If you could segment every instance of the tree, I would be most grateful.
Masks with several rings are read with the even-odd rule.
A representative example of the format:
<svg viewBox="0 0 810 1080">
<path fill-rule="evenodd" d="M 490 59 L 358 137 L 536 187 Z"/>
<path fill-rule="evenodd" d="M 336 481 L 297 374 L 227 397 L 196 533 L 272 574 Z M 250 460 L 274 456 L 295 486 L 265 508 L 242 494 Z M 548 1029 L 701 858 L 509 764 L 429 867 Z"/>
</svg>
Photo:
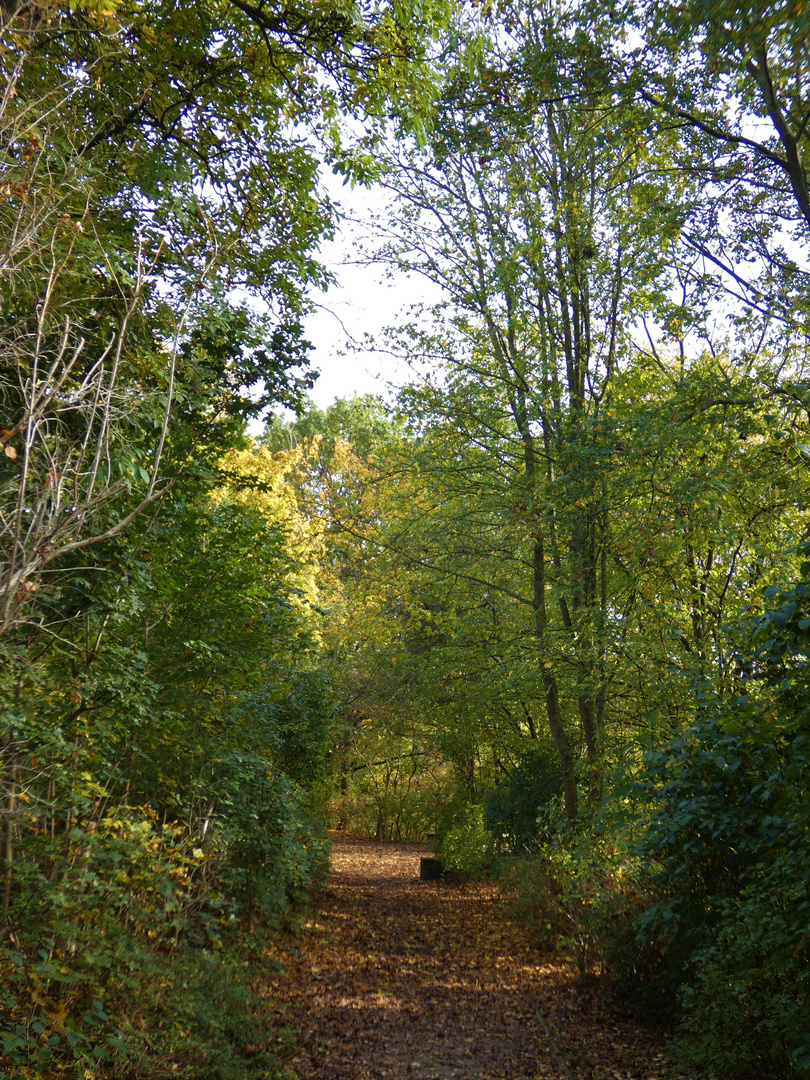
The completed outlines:
<svg viewBox="0 0 810 1080">
<path fill-rule="evenodd" d="M 682 144 L 697 140 L 699 156 L 674 155 L 675 168 L 695 171 L 705 179 L 705 192 L 683 230 L 692 265 L 685 273 L 693 280 L 716 278 L 720 287 L 755 323 L 750 340 L 757 341 L 757 324 L 783 334 L 787 328 L 800 334 L 806 321 L 807 274 L 797 256 L 796 245 L 806 246 L 810 221 L 807 166 L 808 139 L 807 18 L 803 10 L 787 3 L 735 4 L 702 1 L 679 6 L 654 3 L 629 6 L 622 11 L 640 37 L 641 45 L 615 58 L 615 84 L 620 93 L 623 87 L 647 105 L 655 125 L 680 131 Z"/>
<path fill-rule="evenodd" d="M 236 448 L 244 420 L 277 403 L 295 406 L 310 383 L 300 322 L 308 289 L 325 283 L 314 251 L 336 216 L 317 179 L 321 161 L 355 181 L 372 175 L 370 148 L 388 109 L 399 110 L 405 127 L 418 128 L 432 91 L 429 37 L 444 15 L 444 5 L 293 5 L 46 2 L 6 6 L 0 14 L 0 60 L 7 86 L 0 102 L 0 620 L 0 735 L 5 913 L 0 964 L 17 1033 L 4 1046 L 13 1067 L 37 1069 L 126 1053 L 126 1040 L 115 1028 L 92 1034 L 107 999 L 124 1024 L 130 961 L 143 989 L 162 962 L 154 952 L 185 937 L 214 950 L 233 920 L 275 919 L 324 873 L 324 845 L 311 821 L 314 782 L 324 769 L 330 683 L 318 661 L 317 621 L 299 596 L 293 519 L 250 496 Z M 32 996 L 45 980 L 59 1028 L 40 1043 Z"/>
<path fill-rule="evenodd" d="M 4 476 L 2 530 L 10 553 L 0 576 L 3 629 L 44 618 L 29 602 L 62 555 L 110 538 L 164 494 L 172 476 L 161 472 L 172 407 L 208 382 L 196 425 L 209 429 L 221 411 L 251 410 L 241 385 L 265 387 L 251 411 L 278 400 L 294 405 L 300 381 L 289 370 L 306 360 L 300 325 L 305 290 L 326 280 L 312 254 L 333 223 L 333 208 L 317 188 L 318 154 L 352 179 L 370 174 L 361 149 L 348 142 L 340 121 L 347 109 L 360 110 L 368 121 L 407 94 L 413 124 L 428 100 L 430 80 L 426 41 L 444 6 L 360 8 L 329 4 L 315 12 L 231 3 L 218 9 L 157 3 L 145 6 L 65 4 L 58 0 L 43 6 L 25 3 L 5 11 L 1 31 L 8 90 L 1 103 L 4 221 L 2 358 Z M 266 316 L 233 300 L 233 289 L 247 290 L 264 305 Z M 201 339 L 206 339 L 206 361 L 196 364 Z"/>
<path fill-rule="evenodd" d="M 483 530 L 460 534 L 453 567 L 446 543 L 435 568 L 464 580 L 458 558 L 494 555 L 499 521 L 523 534 L 519 541 L 504 533 L 510 582 L 484 574 L 484 580 L 523 606 L 530 621 L 549 731 L 558 751 L 568 817 L 576 818 L 579 807 L 568 703 L 573 703 L 598 790 L 598 760 L 610 675 L 607 658 L 610 468 L 615 433 L 608 418 L 612 382 L 631 349 L 629 331 L 640 295 L 663 297 L 667 251 L 678 230 L 678 206 L 666 193 L 664 147 L 648 145 L 638 112 L 618 112 L 610 95 L 577 80 L 583 59 L 598 70 L 610 39 L 609 20 L 584 30 L 577 15 L 565 15 L 551 6 L 541 10 L 504 9 L 499 36 L 459 46 L 454 67 L 449 68 L 436 133 L 427 147 L 393 155 L 387 181 L 399 200 L 383 257 L 414 268 L 447 289 L 448 311 L 439 313 L 436 331 L 402 336 L 400 346 L 436 360 L 440 372 L 404 403 L 424 420 L 452 425 L 454 445 L 440 481 L 459 505 L 474 497 Z"/>
</svg>

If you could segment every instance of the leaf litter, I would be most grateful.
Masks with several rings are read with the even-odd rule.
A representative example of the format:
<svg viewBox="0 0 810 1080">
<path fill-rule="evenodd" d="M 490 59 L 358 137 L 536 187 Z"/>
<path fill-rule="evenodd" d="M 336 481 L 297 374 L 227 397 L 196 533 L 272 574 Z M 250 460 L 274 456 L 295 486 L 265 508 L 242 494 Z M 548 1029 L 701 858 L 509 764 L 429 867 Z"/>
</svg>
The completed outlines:
<svg viewBox="0 0 810 1080">
<path fill-rule="evenodd" d="M 495 884 L 419 880 L 420 856 L 427 854 L 422 844 L 388 843 L 342 836 L 334 840 L 329 883 L 304 934 L 282 936 L 270 951 L 280 970 L 268 976 L 263 991 L 273 1002 L 272 1042 L 295 1080 L 608 1080 L 658 1080 L 663 1074 L 663 1039 L 660 1032 L 637 1024 L 601 998 L 596 986 L 584 985 L 557 956 L 539 951 L 528 928 L 510 919 L 504 898 Z"/>
</svg>

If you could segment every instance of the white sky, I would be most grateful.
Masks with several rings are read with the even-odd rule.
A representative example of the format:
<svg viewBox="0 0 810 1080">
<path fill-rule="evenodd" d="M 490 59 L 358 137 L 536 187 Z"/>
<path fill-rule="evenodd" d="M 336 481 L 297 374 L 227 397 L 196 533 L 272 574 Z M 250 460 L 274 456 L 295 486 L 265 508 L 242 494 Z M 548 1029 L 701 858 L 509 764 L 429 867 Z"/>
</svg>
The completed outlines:
<svg viewBox="0 0 810 1080">
<path fill-rule="evenodd" d="M 393 277 L 385 278 L 385 267 L 363 264 L 358 237 L 362 230 L 349 219 L 383 212 L 387 196 L 381 189 L 349 188 L 330 176 L 325 182 L 331 196 L 347 215 L 334 241 L 321 245 L 321 260 L 338 280 L 326 294 L 312 294 L 319 308 L 304 321 L 305 336 L 313 344 L 312 367 L 322 373 L 309 395 L 320 408 L 325 408 L 337 398 L 367 393 L 388 396 L 392 386 L 405 383 L 411 374 L 407 366 L 384 353 L 368 348 L 366 334 L 376 338 L 384 328 L 407 316 L 407 309 L 414 304 L 436 302 L 439 290 L 420 276 L 393 272 Z"/>
<path fill-rule="evenodd" d="M 401 383 L 407 375 L 394 359 L 381 353 L 368 351 L 364 341 L 365 335 L 377 336 L 387 325 L 395 325 L 404 303 L 412 301 L 413 296 L 404 297 L 404 284 L 381 281 L 381 268 L 353 265 L 345 260 L 351 259 L 351 246 L 340 237 L 322 249 L 322 260 L 335 275 L 337 282 L 328 292 L 315 297 L 319 308 L 304 321 L 305 336 L 313 345 L 312 366 L 321 373 L 309 394 L 320 408 L 325 408 L 336 398 L 368 393 L 386 396 L 392 383 Z"/>
<path fill-rule="evenodd" d="M 350 188 L 331 175 L 323 175 L 322 180 L 332 199 L 345 214 L 333 240 L 321 244 L 319 260 L 335 277 L 335 284 L 325 293 L 311 292 L 310 297 L 317 309 L 303 320 L 304 336 L 314 346 L 310 353 L 311 369 L 321 373 L 307 395 L 323 411 L 336 399 L 371 393 L 386 398 L 392 397 L 395 389 L 414 378 L 409 366 L 382 351 L 375 351 L 369 338 L 380 338 L 383 330 L 404 318 L 413 305 L 435 302 L 440 298 L 438 288 L 419 276 L 364 263 L 358 238 L 365 231 L 359 221 L 363 216 L 383 213 L 387 194 L 381 189 Z M 248 422 L 248 432 L 258 437 L 264 429 L 264 419 L 257 418 Z M 293 414 L 281 409 L 291 419 Z"/>
</svg>

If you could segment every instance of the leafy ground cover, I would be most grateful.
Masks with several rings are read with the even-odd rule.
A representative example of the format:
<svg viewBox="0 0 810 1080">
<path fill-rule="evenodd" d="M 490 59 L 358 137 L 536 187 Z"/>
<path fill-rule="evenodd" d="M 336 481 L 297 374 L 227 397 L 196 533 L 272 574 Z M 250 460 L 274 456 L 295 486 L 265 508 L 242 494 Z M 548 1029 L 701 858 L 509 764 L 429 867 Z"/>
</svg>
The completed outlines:
<svg viewBox="0 0 810 1080">
<path fill-rule="evenodd" d="M 335 839 L 330 883 L 304 935 L 282 937 L 272 950 L 284 971 L 269 976 L 263 992 L 276 1002 L 276 1026 L 271 1037 L 297 1080 L 370 1080 L 374 1078 L 423 1078 L 427 1080 L 516 1080 L 520 1078 L 572 1078 L 576 1080 L 658 1080 L 665 1076 L 662 1033 L 636 1024 L 600 997 L 598 986 L 585 984 L 557 958 L 541 952 L 527 929 L 509 918 L 505 901 L 495 884 L 418 880 L 423 845 L 387 843 L 341 836 Z"/>
</svg>

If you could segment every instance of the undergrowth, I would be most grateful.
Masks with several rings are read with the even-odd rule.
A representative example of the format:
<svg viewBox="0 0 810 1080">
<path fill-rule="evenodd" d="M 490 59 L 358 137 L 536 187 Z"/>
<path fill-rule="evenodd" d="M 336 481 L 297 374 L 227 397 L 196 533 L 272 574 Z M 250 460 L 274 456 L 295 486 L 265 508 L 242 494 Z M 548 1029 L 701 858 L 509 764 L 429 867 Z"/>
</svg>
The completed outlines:
<svg viewBox="0 0 810 1080">
<path fill-rule="evenodd" d="M 266 974 L 265 944 L 280 927 L 296 925 L 311 893 L 324 878 L 328 863 L 328 841 L 303 827 L 288 830 L 283 861 L 255 869 L 253 886 L 237 890 L 230 872 L 228 846 L 210 833 L 201 847 L 176 824 L 159 824 L 148 808 L 118 807 L 96 821 L 77 822 L 63 838 L 40 836 L 14 866 L 18 889 L 9 897 L 0 954 L 0 1075 L 27 1080 L 63 1075 L 89 1080 L 156 1080 L 168 1076 L 225 1080 L 282 1080 L 287 1074 L 276 1061 L 278 1047 L 266 1043 L 267 1011 L 273 1007 L 256 992 L 261 974 Z M 276 877 L 273 889 L 261 888 L 267 872 Z"/>
</svg>

